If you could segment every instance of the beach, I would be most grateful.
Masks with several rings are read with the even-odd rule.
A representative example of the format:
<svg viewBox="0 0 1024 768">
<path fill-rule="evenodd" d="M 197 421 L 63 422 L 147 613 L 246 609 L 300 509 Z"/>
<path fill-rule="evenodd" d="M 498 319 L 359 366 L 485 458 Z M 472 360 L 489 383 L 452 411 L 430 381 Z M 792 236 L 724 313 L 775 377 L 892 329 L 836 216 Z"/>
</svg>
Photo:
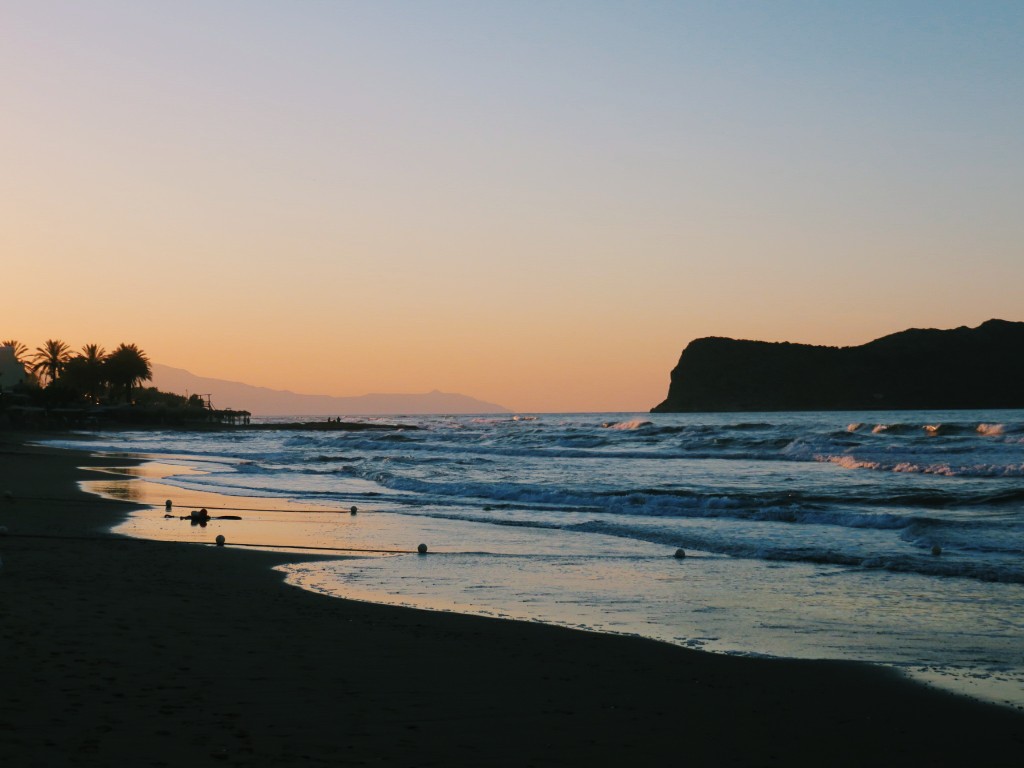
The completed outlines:
<svg viewBox="0 0 1024 768">
<path fill-rule="evenodd" d="M 0 522 L 9 532 L 0 541 L 0 646 L 3 656 L 0 716 L 4 763 L 16 766 L 89 765 L 645 765 L 668 761 L 700 765 L 1017 765 L 1024 745 L 1024 716 L 1012 709 L 981 703 L 909 682 L 890 671 L 856 663 L 759 659 L 709 654 L 644 639 L 583 632 L 536 624 L 384 606 L 329 597 L 291 587 L 271 567 L 311 557 L 122 538 L 108 533 L 131 506 L 84 495 L 76 484 L 92 475 L 81 466 L 124 465 L 126 459 L 32 446 L 10 436 L 0 446 L 0 492 L 10 491 L 12 500 L 0 499 Z"/>
</svg>

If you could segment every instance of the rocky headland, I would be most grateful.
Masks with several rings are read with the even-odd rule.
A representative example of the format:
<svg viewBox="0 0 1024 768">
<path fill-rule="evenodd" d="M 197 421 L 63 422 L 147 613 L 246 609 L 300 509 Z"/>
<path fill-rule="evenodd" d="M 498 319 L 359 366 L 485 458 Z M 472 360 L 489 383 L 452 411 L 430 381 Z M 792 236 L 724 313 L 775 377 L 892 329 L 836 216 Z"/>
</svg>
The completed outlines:
<svg viewBox="0 0 1024 768">
<path fill-rule="evenodd" d="M 908 329 L 855 347 L 835 347 L 711 337 L 694 340 L 685 348 L 673 372 L 667 398 L 651 412 L 938 409 L 1024 408 L 1024 323 L 992 319 L 975 328 L 962 327 L 950 330 Z"/>
</svg>

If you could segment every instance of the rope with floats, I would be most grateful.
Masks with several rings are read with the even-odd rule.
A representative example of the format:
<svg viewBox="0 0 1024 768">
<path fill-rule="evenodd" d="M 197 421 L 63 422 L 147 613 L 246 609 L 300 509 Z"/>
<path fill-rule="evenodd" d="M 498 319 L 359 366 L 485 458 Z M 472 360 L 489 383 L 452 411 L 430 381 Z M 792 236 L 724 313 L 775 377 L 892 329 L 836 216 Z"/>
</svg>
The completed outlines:
<svg viewBox="0 0 1024 768">
<path fill-rule="evenodd" d="M 354 517 L 360 509 L 354 505 L 347 510 L 262 508 L 242 507 L 210 506 L 191 511 L 189 515 L 172 515 L 173 501 L 167 498 L 164 505 L 166 519 L 176 518 L 183 521 L 188 520 L 205 528 L 207 521 L 224 520 L 242 520 L 241 516 L 229 515 L 210 516 L 207 510 L 226 511 L 240 511 L 338 515 L 347 511 Z M 429 553 L 427 545 L 421 542 L 415 550 L 320 546 L 314 545 L 290 545 L 280 544 L 232 542 L 232 546 L 273 550 L 286 550 L 340 552 L 354 552 L 368 554 L 415 554 L 424 555 Z M 171 543 L 212 545 L 211 543 L 192 540 L 181 540 L 103 537 L 61 536 L 46 534 L 15 534 L 23 538 L 31 538 L 94 541 L 135 541 L 139 542 L 162 541 Z M 30 497 L 17 497 L 24 501 L 61 503 L 94 504 L 98 501 L 114 503 L 131 503 L 156 511 L 160 504 L 134 502 L 102 497 L 84 498 Z M 430 554 L 465 555 L 508 557 L 516 554 L 479 551 L 472 552 L 455 551 Z M 676 559 L 685 559 L 688 553 L 680 547 L 671 555 Z M 222 548 L 227 542 L 223 535 L 218 535 L 212 544 Z M 616 558 L 616 556 L 587 555 L 592 559 Z M 10 503 L 15 499 L 8 491 L 3 496 Z M 564 555 L 561 557 L 578 557 L 581 555 Z M 528 553 L 519 556 L 532 556 Z"/>
<path fill-rule="evenodd" d="M 505 553 L 482 551 L 430 551 L 425 543 L 419 544 L 416 549 L 398 549 L 324 546 L 320 545 L 292 545 L 265 543 L 231 542 L 231 546 L 269 551 L 284 550 L 370 554 L 391 556 L 398 555 L 469 556 L 509 558 L 529 558 L 538 556 L 532 553 Z M 0 536 L 9 539 L 31 539 L 122 544 L 150 544 L 157 543 L 197 545 L 224 547 L 229 543 L 223 535 L 218 535 L 213 542 L 193 540 L 136 538 L 127 536 L 86 536 L 28 533 L 15 533 L 5 530 Z M 663 556 L 554 554 L 540 555 L 542 558 L 580 558 L 609 560 L 618 559 L 660 560 Z M 686 556 L 678 554 L 681 550 L 672 556 L 679 559 Z"/>
<path fill-rule="evenodd" d="M 366 512 L 353 505 L 345 509 L 330 509 L 320 508 L 314 509 L 292 508 L 250 507 L 204 505 L 205 509 L 220 511 L 273 512 L 288 513 L 336 515 L 346 513 L 353 514 Z M 126 499 L 120 499 L 98 496 L 91 498 L 78 498 L 38 497 L 18 496 L 17 501 L 42 502 L 64 504 L 94 504 L 98 502 L 121 504 L 131 504 L 156 509 L 160 507 L 160 503 L 142 502 Z M 163 507 L 169 511 L 172 507 L 165 500 Z M 4 497 L 9 501 L 14 501 L 14 497 L 8 495 Z"/>
<path fill-rule="evenodd" d="M 7 532 L 6 539 L 33 539 L 52 540 L 142 544 L 164 543 L 175 544 L 199 544 L 207 546 L 223 546 L 227 541 L 208 542 L 189 540 L 148 539 L 129 537 L 105 536 L 86 536 L 22 533 L 13 533 Z M 265 549 L 313 550 L 318 551 L 353 552 L 372 554 L 401 555 L 406 554 L 427 554 L 426 545 L 421 544 L 416 550 L 402 549 L 386 549 L 347 547 L 332 547 L 312 545 L 291 545 L 232 542 L 232 546 Z M 458 552 L 436 553 L 429 554 L 468 554 Z M 217 539 L 224 539 L 221 535 Z"/>
</svg>

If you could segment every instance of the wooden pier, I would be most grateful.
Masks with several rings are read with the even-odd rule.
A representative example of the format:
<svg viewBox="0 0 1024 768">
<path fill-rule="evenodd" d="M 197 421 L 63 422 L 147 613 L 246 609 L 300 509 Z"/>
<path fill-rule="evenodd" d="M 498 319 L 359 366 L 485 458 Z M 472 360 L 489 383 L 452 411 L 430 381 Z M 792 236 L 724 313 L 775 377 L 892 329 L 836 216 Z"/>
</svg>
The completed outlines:
<svg viewBox="0 0 1024 768">
<path fill-rule="evenodd" d="M 230 425 L 249 425 L 251 418 L 251 412 L 243 410 L 227 409 L 217 409 L 213 407 L 211 399 L 211 394 L 196 394 L 202 401 L 203 407 L 207 415 L 207 421 L 211 423 Z"/>
</svg>

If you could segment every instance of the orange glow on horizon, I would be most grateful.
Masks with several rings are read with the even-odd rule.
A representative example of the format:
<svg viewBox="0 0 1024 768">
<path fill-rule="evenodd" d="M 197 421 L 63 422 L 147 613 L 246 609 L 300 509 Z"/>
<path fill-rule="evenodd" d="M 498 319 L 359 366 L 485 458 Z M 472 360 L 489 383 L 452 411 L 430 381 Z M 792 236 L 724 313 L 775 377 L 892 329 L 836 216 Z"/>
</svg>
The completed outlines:
<svg viewBox="0 0 1024 768">
<path fill-rule="evenodd" d="M 523 411 L 644 411 L 666 397 L 670 371 L 690 339 L 711 335 L 836 345 L 855 345 L 904 328 L 974 326 L 992 317 L 1022 320 L 1024 175 L 1013 173 L 1024 109 L 1007 74 L 1023 71 L 1014 18 L 963 18 L 925 35 L 908 9 L 822 9 L 595 7 L 582 17 L 565 5 L 484 10 L 456 5 L 407 8 L 401 25 L 384 6 L 266 4 L 239 11 L 200 5 L 146 7 L 102 1 L 55 15 L 28 3 L 6 10 L 0 81 L 4 91 L 0 335 L 36 347 L 53 337 L 71 344 L 136 342 L 154 361 L 205 376 L 318 395 L 448 390 Z"/>
</svg>

